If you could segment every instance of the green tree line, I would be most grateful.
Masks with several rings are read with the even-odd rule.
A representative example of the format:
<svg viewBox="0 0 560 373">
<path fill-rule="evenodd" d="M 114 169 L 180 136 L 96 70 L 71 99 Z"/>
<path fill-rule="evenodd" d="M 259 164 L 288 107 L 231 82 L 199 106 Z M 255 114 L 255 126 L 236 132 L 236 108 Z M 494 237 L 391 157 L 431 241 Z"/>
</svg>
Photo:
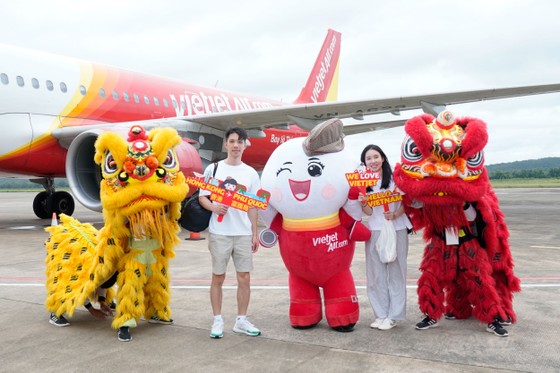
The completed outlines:
<svg viewBox="0 0 560 373">
<path fill-rule="evenodd" d="M 532 169 L 522 169 L 510 171 L 500 170 L 496 170 L 489 173 L 490 180 L 516 179 L 537 179 L 556 178 L 560 178 L 560 167 L 545 169 L 540 168 Z"/>
</svg>

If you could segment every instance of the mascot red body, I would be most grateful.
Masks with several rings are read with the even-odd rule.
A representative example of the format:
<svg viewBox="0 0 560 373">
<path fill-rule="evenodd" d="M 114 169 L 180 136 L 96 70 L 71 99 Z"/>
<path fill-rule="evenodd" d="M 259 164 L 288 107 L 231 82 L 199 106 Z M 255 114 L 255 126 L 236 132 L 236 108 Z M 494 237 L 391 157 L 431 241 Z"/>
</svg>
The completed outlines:
<svg viewBox="0 0 560 373">
<path fill-rule="evenodd" d="M 399 188 L 405 192 L 405 204 L 415 230 L 424 229 L 424 239 L 427 243 L 420 267 L 422 273 L 418 281 L 418 299 L 420 311 L 436 322 L 444 313 L 451 318 L 467 318 L 472 315 L 488 325 L 487 331 L 494 331 L 493 322 L 506 323 L 516 322 L 516 317 L 512 303 L 513 297 L 512 293 L 520 291 L 520 282 L 513 272 L 513 264 L 508 241 L 509 233 L 483 163 L 483 149 L 488 139 L 485 122 L 472 118 L 461 118 L 457 120 L 450 111 L 443 111 L 435 121 L 431 115 L 425 114 L 411 119 L 405 124 L 406 137 L 403 143 L 401 161 L 395 169 L 394 178 Z M 503 330 L 502 336 L 507 336 L 507 331 Z"/>
<path fill-rule="evenodd" d="M 351 331 L 359 318 L 359 305 L 353 277 L 350 268 L 354 253 L 355 241 L 366 241 L 371 233 L 361 222 L 361 206 L 358 200 L 359 189 L 349 187 L 344 173 L 353 171 L 357 162 L 354 154 L 344 148 L 342 124 L 339 120 L 330 120 L 314 128 L 307 138 L 298 138 L 285 142 L 276 149 L 267 162 L 261 177 L 262 187 L 271 193 L 267 210 L 261 213 L 262 220 L 277 234 L 281 255 L 289 274 L 290 308 L 289 315 L 292 328 L 307 328 L 315 326 L 322 318 L 321 287 L 323 291 L 326 318 L 329 325 L 337 331 L 346 332 Z"/>
</svg>

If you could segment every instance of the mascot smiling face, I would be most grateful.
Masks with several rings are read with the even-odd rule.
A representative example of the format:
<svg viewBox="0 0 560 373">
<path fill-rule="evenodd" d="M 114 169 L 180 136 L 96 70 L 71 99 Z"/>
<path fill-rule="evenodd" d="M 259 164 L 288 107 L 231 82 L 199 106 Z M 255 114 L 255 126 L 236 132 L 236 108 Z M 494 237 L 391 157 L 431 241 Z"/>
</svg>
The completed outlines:
<svg viewBox="0 0 560 373">
<path fill-rule="evenodd" d="M 341 170 L 342 165 L 351 165 L 357 162 L 349 152 L 340 152 L 308 156 L 302 149 L 304 138 L 297 138 L 282 144 L 271 156 L 262 173 L 262 184 L 264 189 L 271 192 L 271 198 L 269 202 L 274 208 L 286 218 L 303 219 L 324 216 L 338 212 L 339 208 L 343 206 L 348 197 L 349 186 L 344 174 Z"/>
<path fill-rule="evenodd" d="M 320 288 L 323 289 L 326 316 L 328 324 L 337 331 L 347 332 L 352 330 L 359 317 L 359 310 L 354 282 L 350 269 L 356 241 L 366 241 L 371 234 L 361 222 L 361 207 L 358 201 L 358 187 L 350 188 L 345 174 L 354 170 L 357 157 L 344 148 L 342 124 L 339 120 L 334 119 L 325 122 L 314 128 L 305 139 L 299 138 L 293 139 L 279 146 L 270 157 L 262 173 L 261 180 L 263 188 L 271 193 L 267 210 L 261 212 L 262 219 L 278 236 L 281 256 L 289 272 L 290 302 L 290 323 L 295 329 L 314 327 L 322 318 L 322 302 Z"/>
</svg>

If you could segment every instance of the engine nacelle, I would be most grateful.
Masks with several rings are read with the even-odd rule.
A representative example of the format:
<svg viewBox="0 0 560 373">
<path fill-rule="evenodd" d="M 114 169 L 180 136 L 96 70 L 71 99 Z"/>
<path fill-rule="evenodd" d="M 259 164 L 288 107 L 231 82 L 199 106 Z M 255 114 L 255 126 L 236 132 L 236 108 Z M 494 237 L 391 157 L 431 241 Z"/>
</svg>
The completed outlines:
<svg viewBox="0 0 560 373">
<path fill-rule="evenodd" d="M 95 143 L 99 135 L 105 131 L 102 130 L 92 130 L 81 133 L 74 139 L 68 149 L 65 166 L 68 182 L 74 196 L 81 204 L 91 210 L 101 212 L 102 208 L 100 200 L 100 185 L 102 178 L 101 169 L 94 161 L 95 147 Z M 188 177 L 194 172 L 202 173 L 202 163 L 199 155 L 197 151 L 190 143 L 184 141 L 175 148 L 181 171 Z M 126 132 L 123 132 L 123 137 L 126 137 Z"/>
</svg>

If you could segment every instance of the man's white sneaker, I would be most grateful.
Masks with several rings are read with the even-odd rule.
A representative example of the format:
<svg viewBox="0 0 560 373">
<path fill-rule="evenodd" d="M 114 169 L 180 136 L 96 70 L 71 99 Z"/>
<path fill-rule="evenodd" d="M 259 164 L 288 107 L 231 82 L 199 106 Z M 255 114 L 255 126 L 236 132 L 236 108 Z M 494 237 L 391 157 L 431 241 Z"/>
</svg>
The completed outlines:
<svg viewBox="0 0 560 373">
<path fill-rule="evenodd" d="M 370 327 L 374 329 L 378 329 L 381 324 L 382 324 L 385 319 L 381 318 L 377 318 L 374 322 L 370 324 Z"/>
<path fill-rule="evenodd" d="M 222 338 L 223 336 L 224 323 L 223 320 L 215 320 L 212 326 L 210 337 L 216 339 Z"/>
<path fill-rule="evenodd" d="M 249 336 L 259 336 L 262 332 L 246 319 L 241 319 L 243 320 L 237 320 L 233 328 L 233 331 L 237 333 L 243 333 Z"/>
<path fill-rule="evenodd" d="M 379 325 L 378 329 L 381 330 L 387 330 L 391 329 L 396 326 L 396 321 L 388 318 L 387 318 L 383 320 L 383 322 Z"/>
</svg>

